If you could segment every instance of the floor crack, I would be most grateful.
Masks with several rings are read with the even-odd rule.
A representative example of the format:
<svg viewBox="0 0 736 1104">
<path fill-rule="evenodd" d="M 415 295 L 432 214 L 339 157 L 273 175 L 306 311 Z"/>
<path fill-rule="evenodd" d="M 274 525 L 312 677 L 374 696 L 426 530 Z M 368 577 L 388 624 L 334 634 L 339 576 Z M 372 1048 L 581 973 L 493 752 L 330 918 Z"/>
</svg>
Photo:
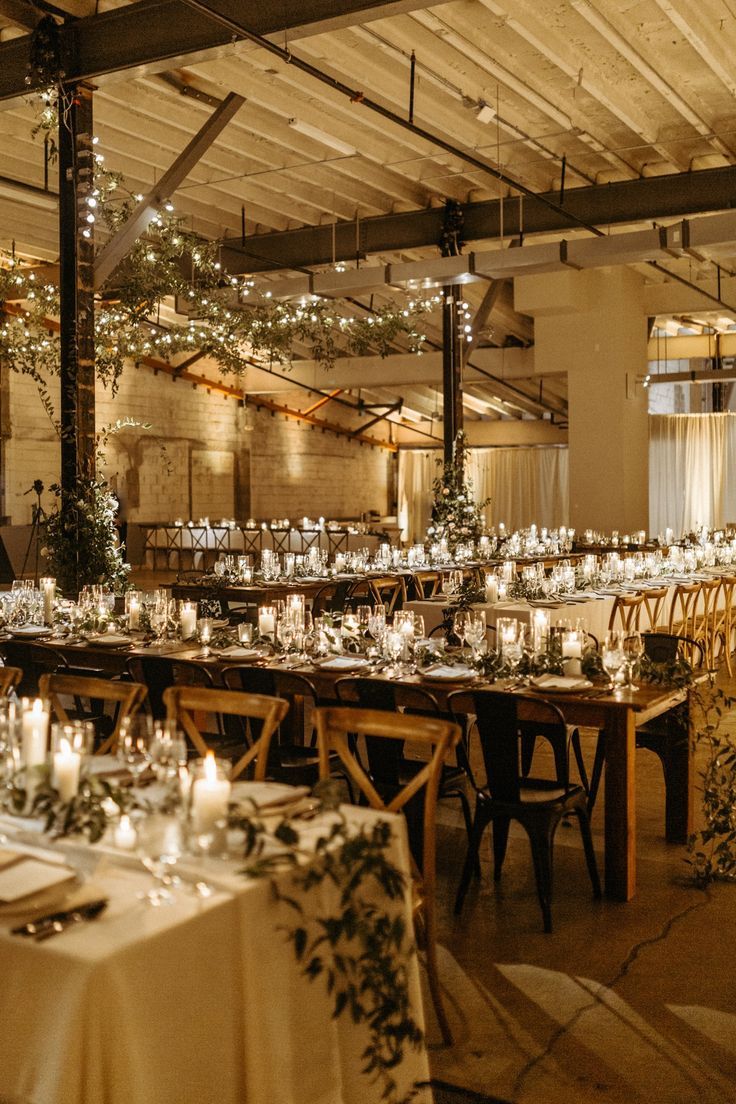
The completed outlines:
<svg viewBox="0 0 736 1104">
<path fill-rule="evenodd" d="M 641 940 L 632 947 L 619 969 L 611 980 L 599 986 L 598 992 L 613 990 L 617 984 L 625 978 L 640 955 L 644 950 L 665 940 L 675 924 L 708 904 L 711 898 L 708 888 L 702 888 L 703 898 L 670 917 L 656 934 Z M 515 1078 L 512 1092 L 515 1099 L 519 1095 L 528 1076 L 539 1064 L 550 1058 L 558 1043 L 569 1031 L 573 1029 L 583 1016 L 602 1002 L 598 994 L 593 993 L 589 1002 L 577 1009 L 567 1022 L 560 1024 L 550 1036 L 543 1050 L 531 1058 L 519 1071 Z"/>
</svg>

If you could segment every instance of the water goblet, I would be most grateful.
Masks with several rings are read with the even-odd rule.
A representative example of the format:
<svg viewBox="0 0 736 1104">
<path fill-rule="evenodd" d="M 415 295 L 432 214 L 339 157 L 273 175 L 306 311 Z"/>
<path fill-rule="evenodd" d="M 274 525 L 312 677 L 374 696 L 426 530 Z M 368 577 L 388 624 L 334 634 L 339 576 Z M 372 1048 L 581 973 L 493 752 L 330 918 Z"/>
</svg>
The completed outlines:
<svg viewBox="0 0 736 1104">
<path fill-rule="evenodd" d="M 610 682 L 610 688 L 615 689 L 617 685 L 618 675 L 625 662 L 624 645 L 624 633 L 618 630 L 609 630 L 606 634 L 602 651 L 602 664 L 604 669 L 609 674 Z"/>
<path fill-rule="evenodd" d="M 150 715 L 142 713 L 137 713 L 127 717 L 121 722 L 116 751 L 116 756 L 119 762 L 129 771 L 133 778 L 134 784 L 139 780 L 151 763 L 151 745 L 153 734 L 153 721 Z"/>
<path fill-rule="evenodd" d="M 154 882 L 148 891 L 140 895 L 150 906 L 157 907 L 173 903 L 174 897 L 172 891 L 173 882 L 172 871 L 184 851 L 183 826 L 177 815 L 152 812 L 142 818 L 137 826 L 136 845 L 138 855 L 145 868 L 152 876 Z"/>
<path fill-rule="evenodd" d="M 479 649 L 486 636 L 486 622 L 485 611 L 481 610 L 475 612 L 465 626 L 465 642 L 470 645 L 471 651 L 471 657 L 474 662 L 477 658 Z"/>
<path fill-rule="evenodd" d="M 637 686 L 633 684 L 632 677 L 634 667 L 639 661 L 644 652 L 644 645 L 639 631 L 633 631 L 626 634 L 624 638 L 623 647 L 625 662 L 625 670 L 626 674 L 625 683 L 626 688 L 633 692 L 638 690 Z"/>
<path fill-rule="evenodd" d="M 461 650 L 465 643 L 467 627 L 472 617 L 471 611 L 461 610 L 456 613 L 453 620 L 453 632 L 460 642 Z"/>
</svg>

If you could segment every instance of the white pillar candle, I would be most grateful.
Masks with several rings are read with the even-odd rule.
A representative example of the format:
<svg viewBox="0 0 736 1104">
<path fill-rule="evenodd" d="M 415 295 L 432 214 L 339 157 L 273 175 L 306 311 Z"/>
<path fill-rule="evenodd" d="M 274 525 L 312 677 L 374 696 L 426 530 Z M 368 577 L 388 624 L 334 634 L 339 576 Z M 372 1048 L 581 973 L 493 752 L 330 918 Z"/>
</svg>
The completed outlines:
<svg viewBox="0 0 736 1104">
<path fill-rule="evenodd" d="M 485 601 L 489 604 L 495 604 L 498 600 L 499 594 L 497 578 L 493 575 L 485 575 Z"/>
<path fill-rule="evenodd" d="M 116 848 L 123 850 L 132 850 L 136 847 L 137 839 L 137 833 L 128 814 L 121 815 L 113 834 L 113 841 Z"/>
<path fill-rule="evenodd" d="M 217 766 L 212 752 L 208 752 L 204 765 L 204 777 L 195 780 L 192 787 L 192 820 L 195 834 L 202 835 L 211 833 L 216 829 L 218 822 L 225 819 L 231 790 L 231 783 L 226 779 L 217 777 Z"/>
<path fill-rule="evenodd" d="M 63 802 L 70 802 L 78 793 L 81 761 L 81 754 L 73 750 L 69 740 L 62 738 L 59 745 L 59 750 L 54 753 L 53 762 L 53 784 Z"/>
<path fill-rule="evenodd" d="M 273 607 L 263 607 L 259 609 L 258 624 L 259 635 L 264 636 L 273 635 L 275 631 L 275 616 Z"/>
<path fill-rule="evenodd" d="M 53 607 L 55 598 L 56 586 L 56 581 L 54 578 L 46 577 L 40 580 L 40 587 L 42 591 L 44 611 L 44 623 L 48 625 L 52 624 L 53 620 Z"/>
<path fill-rule="evenodd" d="M 196 634 L 197 614 L 197 603 L 183 602 L 181 608 L 180 617 L 181 639 L 186 640 L 191 638 Z"/>
<path fill-rule="evenodd" d="M 131 596 L 129 600 L 128 621 L 128 627 L 131 632 L 139 628 L 140 620 L 140 602 L 139 598 L 135 596 Z"/>
<path fill-rule="evenodd" d="M 32 767 L 40 765 L 45 762 L 47 750 L 47 739 L 49 719 L 49 713 L 44 708 L 44 702 L 40 699 L 35 699 L 31 709 L 25 709 L 22 715 L 21 728 L 21 737 L 23 762 L 26 767 Z"/>
<path fill-rule="evenodd" d="M 549 633 L 549 623 L 550 619 L 548 611 L 537 609 L 534 612 L 532 627 L 533 635 L 533 650 L 536 655 L 545 649 Z"/>
<path fill-rule="evenodd" d="M 334 566 L 337 573 L 342 573 L 345 569 L 345 556 L 341 553 L 337 553 L 335 556 Z"/>
<path fill-rule="evenodd" d="M 562 655 L 563 659 L 568 658 L 581 658 L 582 654 L 582 649 L 580 641 L 575 638 L 571 639 L 567 638 L 563 638 L 562 645 Z"/>
</svg>

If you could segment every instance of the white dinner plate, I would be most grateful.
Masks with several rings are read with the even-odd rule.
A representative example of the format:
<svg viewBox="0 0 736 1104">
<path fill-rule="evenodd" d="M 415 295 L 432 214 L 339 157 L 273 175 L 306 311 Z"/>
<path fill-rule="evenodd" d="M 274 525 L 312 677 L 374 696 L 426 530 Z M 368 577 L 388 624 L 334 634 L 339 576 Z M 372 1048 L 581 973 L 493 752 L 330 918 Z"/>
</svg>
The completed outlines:
<svg viewBox="0 0 736 1104">
<path fill-rule="evenodd" d="M 7 630 L 11 635 L 17 637 L 36 638 L 51 635 L 51 628 L 41 625 L 23 625 L 25 626 L 8 627 Z"/>
<path fill-rule="evenodd" d="M 231 658 L 236 659 L 249 659 L 259 657 L 263 654 L 259 650 L 234 644 L 224 648 L 216 649 L 212 649 L 213 653 L 221 658 L 227 659 Z"/>
</svg>

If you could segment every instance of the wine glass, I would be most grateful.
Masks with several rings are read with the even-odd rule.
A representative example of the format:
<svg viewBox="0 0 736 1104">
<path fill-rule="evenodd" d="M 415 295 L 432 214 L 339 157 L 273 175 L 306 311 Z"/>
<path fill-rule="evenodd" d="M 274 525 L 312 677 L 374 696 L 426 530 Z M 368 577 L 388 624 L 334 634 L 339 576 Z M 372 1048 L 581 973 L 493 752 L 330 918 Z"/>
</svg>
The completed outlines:
<svg viewBox="0 0 736 1104">
<path fill-rule="evenodd" d="M 173 882 L 172 871 L 184 851 L 183 826 L 178 816 L 156 812 L 152 812 L 142 818 L 137 827 L 137 853 L 143 864 L 152 876 L 154 884 L 140 897 L 154 907 L 173 903 L 174 897 L 172 891 Z"/>
<path fill-rule="evenodd" d="M 472 617 L 471 611 L 464 611 L 460 610 L 454 615 L 453 624 L 453 631 L 460 641 L 461 649 L 465 645 L 466 631 Z"/>
<path fill-rule="evenodd" d="M 475 612 L 465 626 L 465 640 L 470 646 L 472 659 L 476 660 L 478 655 L 478 651 L 486 635 L 486 618 L 485 611 L 481 610 Z"/>
<path fill-rule="evenodd" d="M 644 652 L 644 646 L 640 632 L 634 631 L 626 634 L 623 644 L 623 649 L 626 662 L 626 687 L 631 691 L 639 690 L 637 686 L 633 684 L 632 679 L 633 668 L 637 664 Z"/>
<path fill-rule="evenodd" d="M 153 720 L 148 714 L 136 713 L 125 718 L 121 723 L 116 752 L 117 759 L 132 776 L 136 784 L 151 763 L 151 745 L 153 734 Z"/>
<path fill-rule="evenodd" d="M 185 738 L 178 728 L 175 722 L 169 721 L 157 723 L 151 744 L 150 759 L 159 783 L 171 785 L 178 782 L 179 776 L 179 768 L 187 766 L 187 750 Z"/>
<path fill-rule="evenodd" d="M 624 633 L 619 630 L 609 630 L 606 634 L 602 651 L 602 663 L 603 667 L 609 675 L 611 688 L 615 688 L 617 684 L 617 677 L 626 660 L 624 652 Z"/>
</svg>

